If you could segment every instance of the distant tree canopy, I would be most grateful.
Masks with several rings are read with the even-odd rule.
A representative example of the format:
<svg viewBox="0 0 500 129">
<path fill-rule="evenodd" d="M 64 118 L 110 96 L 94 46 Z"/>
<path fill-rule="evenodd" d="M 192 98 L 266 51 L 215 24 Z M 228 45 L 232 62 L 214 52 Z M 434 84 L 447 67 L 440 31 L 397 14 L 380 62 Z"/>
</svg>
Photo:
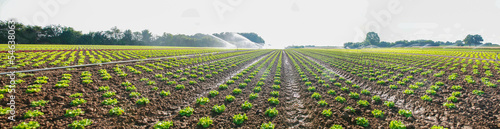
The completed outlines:
<svg viewBox="0 0 500 129">
<path fill-rule="evenodd" d="M 464 45 L 470 45 L 468 46 L 474 45 L 474 46 L 482 44 L 481 41 L 482 43 L 483 39 L 482 36 L 478 35 L 479 34 L 474 35 L 468 34 L 470 35 L 467 35 L 465 39 L 462 41 L 466 44 Z"/>
<path fill-rule="evenodd" d="M 224 47 L 223 43 L 209 35 L 199 33 L 194 35 L 190 35 L 178 34 L 174 35 L 169 33 L 164 33 L 160 36 L 154 35 L 147 29 L 138 32 L 134 32 L 128 29 L 123 31 L 114 26 L 111 30 L 91 32 L 85 34 L 80 31 L 75 30 L 71 27 L 56 25 L 51 25 L 43 27 L 39 26 L 27 25 L 20 23 L 15 23 L 16 28 L 15 30 L 16 42 L 24 44 L 75 44 L 98 45 L 139 45 L 162 46 L 178 46 L 201 47 Z M 0 21 L 0 42 L 6 43 L 8 39 L 8 25 L 7 21 Z M 250 37 L 251 40 L 264 41 L 256 33 L 243 33 Z"/>
<path fill-rule="evenodd" d="M 255 33 L 237 33 L 243 36 L 253 42 L 256 43 L 264 44 L 265 42 L 262 38 Z"/>
<path fill-rule="evenodd" d="M 458 40 L 454 42 L 448 42 L 450 41 L 442 42 L 444 41 L 423 40 L 414 40 L 410 41 L 406 40 L 402 40 L 394 42 L 390 42 L 380 41 L 380 39 L 377 33 L 373 32 L 369 32 L 363 42 L 350 42 L 344 43 L 344 48 L 351 49 L 359 48 L 372 47 L 401 47 L 422 46 L 434 46 L 447 45 L 462 46 L 467 45 L 471 46 L 472 45 L 476 46 L 477 45 L 481 45 L 483 40 L 481 36 L 476 34 L 477 35 L 469 35 L 462 41 L 463 40 Z M 487 43 L 488 44 L 484 44 L 484 46 L 498 46 L 497 44 Z"/>
</svg>

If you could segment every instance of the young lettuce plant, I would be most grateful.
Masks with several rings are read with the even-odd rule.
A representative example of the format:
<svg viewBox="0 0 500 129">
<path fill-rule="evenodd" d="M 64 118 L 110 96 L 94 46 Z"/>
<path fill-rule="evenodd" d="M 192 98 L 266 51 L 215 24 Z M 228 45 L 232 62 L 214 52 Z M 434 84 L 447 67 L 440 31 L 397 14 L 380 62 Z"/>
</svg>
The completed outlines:
<svg viewBox="0 0 500 129">
<path fill-rule="evenodd" d="M 209 127 L 212 123 L 213 122 L 211 118 L 208 116 L 206 117 L 204 117 L 200 118 L 198 123 L 197 124 L 205 128 Z"/>
<path fill-rule="evenodd" d="M 376 109 L 374 109 L 371 113 L 373 114 L 375 118 L 382 118 L 384 116 L 384 112 L 380 110 Z"/>
<path fill-rule="evenodd" d="M 181 116 L 188 116 L 188 117 L 192 115 L 194 110 L 194 109 L 188 106 L 189 107 L 185 107 L 185 108 L 180 110 L 179 113 Z"/>
<path fill-rule="evenodd" d="M 203 105 L 204 105 L 209 102 L 210 102 L 209 98 L 205 97 L 201 97 L 196 99 L 196 104 Z"/>
<path fill-rule="evenodd" d="M 341 96 L 337 96 L 336 98 L 335 96 L 335 100 L 341 103 L 343 103 L 347 100 L 345 98 Z"/>
<path fill-rule="evenodd" d="M 393 120 L 390 122 L 389 128 L 390 126 L 390 129 L 406 129 L 406 125 L 404 125 L 401 121 Z"/>
<path fill-rule="evenodd" d="M 356 120 L 356 124 L 364 127 L 368 127 L 369 126 L 369 122 L 368 119 L 367 119 L 363 117 L 357 117 Z"/>
<path fill-rule="evenodd" d="M 173 126 L 173 122 L 171 121 L 161 121 L 159 122 L 154 125 L 154 129 L 168 129 Z"/>
<path fill-rule="evenodd" d="M 327 117 L 333 116 L 332 115 L 331 109 L 325 110 L 327 109 L 323 110 L 321 114 Z"/>
<path fill-rule="evenodd" d="M 268 102 L 273 105 L 278 105 L 279 103 L 279 102 L 278 98 L 276 98 L 272 97 L 268 99 Z"/>
<path fill-rule="evenodd" d="M 111 109 L 110 108 L 109 113 L 110 115 L 114 115 L 118 116 L 123 115 L 121 114 L 125 112 L 124 111 L 121 107 L 115 107 Z"/>
<path fill-rule="evenodd" d="M 253 107 L 252 103 L 251 103 L 247 101 L 245 101 L 241 106 L 243 110 L 248 110 L 252 108 Z"/>
<path fill-rule="evenodd" d="M 325 106 L 329 104 L 325 101 L 325 100 L 321 100 L 317 102 L 320 106 Z"/>
<path fill-rule="evenodd" d="M 246 120 L 248 120 L 248 116 L 247 118 L 246 114 L 240 115 L 242 114 L 237 114 L 233 116 L 233 123 L 237 124 L 235 125 L 240 125 Z"/>
<path fill-rule="evenodd" d="M 213 110 L 214 112 L 219 114 L 225 111 L 226 107 L 224 104 L 220 105 L 220 106 L 216 104 L 216 105 L 213 106 Z"/>
<path fill-rule="evenodd" d="M 269 121 L 268 123 L 264 123 L 262 124 L 260 129 L 274 129 L 275 127 L 275 125 L 271 122 Z"/>
<path fill-rule="evenodd" d="M 259 94 L 257 93 L 251 93 L 249 96 L 249 100 L 253 100 L 259 97 Z"/>
<path fill-rule="evenodd" d="M 278 115 L 278 110 L 275 109 L 277 108 L 271 108 L 273 109 L 269 108 L 265 111 L 265 115 L 270 116 L 268 117 L 273 117 Z"/>
<path fill-rule="evenodd" d="M 412 112 L 408 110 L 401 109 L 397 112 L 401 115 L 407 117 L 411 117 L 412 116 Z"/>
</svg>

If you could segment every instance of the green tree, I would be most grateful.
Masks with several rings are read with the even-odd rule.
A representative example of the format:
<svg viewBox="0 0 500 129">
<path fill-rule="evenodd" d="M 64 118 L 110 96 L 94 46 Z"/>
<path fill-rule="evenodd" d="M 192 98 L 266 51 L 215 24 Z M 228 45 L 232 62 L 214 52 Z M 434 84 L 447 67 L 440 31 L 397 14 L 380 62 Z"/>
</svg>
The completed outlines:
<svg viewBox="0 0 500 129">
<path fill-rule="evenodd" d="M 476 35 L 472 35 L 471 34 L 467 35 L 465 39 L 462 41 L 466 44 L 464 45 L 468 45 L 471 46 L 472 45 L 476 46 L 482 44 L 481 41 L 482 43 L 483 39 L 482 36 L 477 34 Z"/>
<path fill-rule="evenodd" d="M 378 46 L 380 42 L 380 39 L 377 33 L 373 32 L 368 32 L 366 36 L 365 41 L 363 43 L 365 46 L 372 45 Z"/>
</svg>

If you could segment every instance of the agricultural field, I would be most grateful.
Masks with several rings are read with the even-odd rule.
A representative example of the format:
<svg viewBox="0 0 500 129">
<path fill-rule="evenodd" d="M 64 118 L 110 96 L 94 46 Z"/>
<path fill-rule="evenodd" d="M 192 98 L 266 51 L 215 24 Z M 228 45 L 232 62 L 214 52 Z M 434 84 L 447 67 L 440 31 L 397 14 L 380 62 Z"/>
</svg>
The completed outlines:
<svg viewBox="0 0 500 129">
<path fill-rule="evenodd" d="M 397 48 L 383 49 L 249 49 L 240 50 L 211 48 L 200 48 L 105 46 L 100 47 L 92 46 L 50 45 L 38 47 L 22 45 L 16 53 L 16 65 L 8 65 L 8 53 L 0 53 L 0 73 L 12 71 L 6 67 L 16 67 L 18 71 L 40 69 L 42 70 L 16 73 L 15 86 L 10 86 L 10 77 L 3 75 L 0 79 L 0 128 L 154 128 L 158 129 L 179 128 L 185 129 L 198 128 L 249 128 L 253 129 L 310 128 L 348 129 L 367 128 L 416 129 L 473 128 L 500 128 L 500 93 L 498 87 L 500 80 L 500 62 L 496 60 L 497 50 L 487 49 L 436 49 L 432 48 L 412 49 Z M 10 95 L 15 95 L 15 109 L 9 109 Z M 15 121 L 9 120 L 11 110 L 15 111 Z"/>
</svg>

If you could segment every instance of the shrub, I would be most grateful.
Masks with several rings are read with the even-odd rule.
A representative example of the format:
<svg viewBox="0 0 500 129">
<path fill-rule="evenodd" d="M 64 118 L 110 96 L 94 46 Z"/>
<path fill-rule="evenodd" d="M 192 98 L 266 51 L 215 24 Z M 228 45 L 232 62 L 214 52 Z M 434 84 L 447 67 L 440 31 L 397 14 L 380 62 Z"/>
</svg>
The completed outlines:
<svg viewBox="0 0 500 129">
<path fill-rule="evenodd" d="M 212 123 L 213 122 L 209 116 L 205 117 L 200 118 L 199 122 L 196 124 L 200 125 L 205 128 L 209 127 Z"/>
<path fill-rule="evenodd" d="M 194 110 L 194 109 L 188 106 L 189 107 L 186 107 L 180 110 L 179 113 L 181 116 L 188 116 L 188 117 L 192 115 Z"/>
<path fill-rule="evenodd" d="M 271 108 L 273 109 L 269 108 L 265 111 L 265 115 L 270 116 L 268 117 L 273 117 L 278 115 L 278 110 L 275 109 L 277 108 Z"/>
<path fill-rule="evenodd" d="M 235 125 L 240 125 L 246 120 L 248 120 L 248 116 L 247 118 L 246 114 L 240 115 L 242 114 L 237 114 L 233 116 L 233 123 L 237 124 Z"/>
<path fill-rule="evenodd" d="M 225 111 L 226 107 L 224 104 L 220 105 L 220 106 L 216 104 L 216 105 L 213 106 L 213 110 L 215 113 L 219 113 L 219 114 Z"/>
</svg>

